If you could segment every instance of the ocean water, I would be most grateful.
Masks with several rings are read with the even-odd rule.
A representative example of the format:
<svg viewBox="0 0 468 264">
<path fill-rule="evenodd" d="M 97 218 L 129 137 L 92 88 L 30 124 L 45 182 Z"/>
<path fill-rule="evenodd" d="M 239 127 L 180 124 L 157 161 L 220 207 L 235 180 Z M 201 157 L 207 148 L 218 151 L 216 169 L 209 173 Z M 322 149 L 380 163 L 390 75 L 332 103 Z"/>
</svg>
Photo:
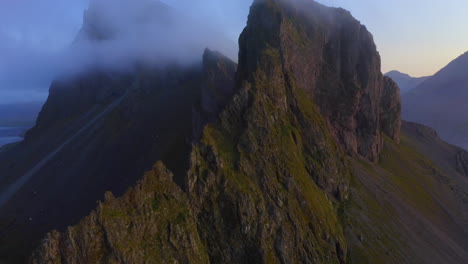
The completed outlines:
<svg viewBox="0 0 468 264">
<path fill-rule="evenodd" d="M 22 136 L 24 133 L 28 128 L 22 127 L 0 127 L 0 147 L 1 147 L 7 144 L 18 142 L 23 140 Z"/>
</svg>

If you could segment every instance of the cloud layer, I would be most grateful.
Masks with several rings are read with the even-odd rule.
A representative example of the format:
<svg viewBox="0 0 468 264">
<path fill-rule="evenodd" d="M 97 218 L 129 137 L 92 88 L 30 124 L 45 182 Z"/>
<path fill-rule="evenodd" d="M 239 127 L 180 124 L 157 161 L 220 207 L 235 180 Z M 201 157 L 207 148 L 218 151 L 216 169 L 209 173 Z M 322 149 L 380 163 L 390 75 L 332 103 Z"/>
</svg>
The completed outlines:
<svg viewBox="0 0 468 264">
<path fill-rule="evenodd" d="M 5 0 L 0 3 L 0 88 L 0 104 L 17 101 L 19 97 L 24 97 L 30 90 L 31 100 L 44 100 L 51 81 L 58 76 L 62 76 L 99 67 L 123 70 L 130 66 L 136 61 L 143 61 L 149 63 L 166 63 L 171 60 L 180 63 L 191 63 L 200 59 L 203 49 L 207 47 L 219 50 L 234 59 L 237 58 L 237 37 L 245 25 L 251 0 L 228 0 L 224 1 L 204 0 L 197 1 L 179 0 L 162 0 L 169 8 L 165 9 L 151 0 L 75 0 L 71 3 L 61 0 L 45 0 L 41 1 L 29 0 L 18 1 L 14 0 Z M 88 6 L 88 11 L 83 15 Z"/>
</svg>

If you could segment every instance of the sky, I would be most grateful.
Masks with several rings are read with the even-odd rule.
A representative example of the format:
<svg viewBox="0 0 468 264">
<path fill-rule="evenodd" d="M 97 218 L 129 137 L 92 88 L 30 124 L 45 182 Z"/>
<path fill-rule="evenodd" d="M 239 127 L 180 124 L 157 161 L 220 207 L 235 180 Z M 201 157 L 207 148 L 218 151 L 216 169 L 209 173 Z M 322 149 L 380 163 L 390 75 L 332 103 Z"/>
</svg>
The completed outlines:
<svg viewBox="0 0 468 264">
<path fill-rule="evenodd" d="M 352 14 L 366 26 L 373 35 L 382 59 L 382 71 L 398 70 L 416 77 L 432 75 L 453 60 L 468 50 L 468 1 L 464 0 L 390 0 L 386 1 L 364 0 L 319 0 L 322 4 L 341 7 L 350 10 Z"/>
<path fill-rule="evenodd" d="M 432 75 L 468 49 L 468 17 L 465 12 L 468 8 L 468 0 L 392 0 L 386 1 L 364 0 L 317 0 L 325 5 L 345 7 L 370 30 L 373 35 L 382 59 L 382 71 L 398 70 L 416 76 Z M 75 39 L 83 21 L 83 13 L 89 4 L 89 0 L 73 0 L 69 1 L 59 0 L 0 0 L 0 104 L 40 100 L 45 100 L 51 80 L 64 68 L 63 53 Z M 195 20 L 204 20 L 206 25 L 222 30 L 223 37 L 229 39 L 235 44 L 240 33 L 245 25 L 251 0 L 162 0 L 168 4 L 177 7 Z"/>
</svg>

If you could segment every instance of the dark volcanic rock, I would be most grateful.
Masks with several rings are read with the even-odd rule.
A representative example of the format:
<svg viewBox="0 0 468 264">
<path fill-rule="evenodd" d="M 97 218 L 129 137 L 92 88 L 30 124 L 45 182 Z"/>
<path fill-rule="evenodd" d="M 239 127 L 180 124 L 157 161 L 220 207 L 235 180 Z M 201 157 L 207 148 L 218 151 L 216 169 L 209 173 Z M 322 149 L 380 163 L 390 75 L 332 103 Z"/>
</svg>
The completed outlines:
<svg viewBox="0 0 468 264">
<path fill-rule="evenodd" d="M 235 73 L 238 65 L 236 64 L 222 54 L 208 50 L 206 50 L 203 57 L 204 81 L 202 86 L 201 107 L 204 113 L 211 115 L 217 115 L 230 100 L 234 92 L 235 83 L 234 82 Z"/>
<path fill-rule="evenodd" d="M 380 69 L 380 58 L 370 33 L 344 9 L 331 9 L 310 1 L 295 0 L 293 1 L 257 1 L 252 8 L 250 16 L 250 24 L 241 36 L 241 44 L 249 45 L 249 49 L 241 50 L 239 61 L 240 67 L 240 75 L 245 78 L 256 66 L 258 62 L 252 59 L 269 52 L 276 52 L 289 81 L 307 93 L 314 101 L 330 127 L 335 138 L 350 153 L 356 153 L 372 160 L 377 160 L 381 147 L 379 116 L 379 106 L 383 88 L 383 81 Z"/>
<path fill-rule="evenodd" d="M 231 99 L 235 91 L 235 82 L 234 80 L 237 67 L 237 64 L 220 53 L 206 49 L 203 56 L 203 80 L 200 97 L 194 108 L 194 113 L 193 117 L 194 121 L 193 126 L 195 140 L 199 139 L 204 126 L 208 123 L 216 121 L 220 112 Z"/>
<path fill-rule="evenodd" d="M 388 77 L 384 77 L 384 89 L 380 105 L 381 111 L 380 115 L 381 125 L 382 132 L 389 136 L 391 138 L 398 143 L 400 142 L 401 118 L 401 114 L 402 108 L 401 103 L 400 90 L 396 83 L 392 79 Z"/>
</svg>

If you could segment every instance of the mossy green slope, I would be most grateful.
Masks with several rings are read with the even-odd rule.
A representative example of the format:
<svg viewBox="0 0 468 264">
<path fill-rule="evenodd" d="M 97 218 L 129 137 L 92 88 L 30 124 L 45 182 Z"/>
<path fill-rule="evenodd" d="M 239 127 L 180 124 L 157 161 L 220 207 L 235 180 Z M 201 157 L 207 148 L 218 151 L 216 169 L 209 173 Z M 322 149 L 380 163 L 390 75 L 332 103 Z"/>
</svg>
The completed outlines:
<svg viewBox="0 0 468 264">
<path fill-rule="evenodd" d="M 350 189 L 350 199 L 346 203 L 343 220 L 345 224 L 346 234 L 350 249 L 348 261 L 352 263 L 464 263 L 468 258 L 468 247 L 466 218 L 468 207 L 462 196 L 467 194 L 467 190 L 460 191 L 454 183 L 457 179 L 464 176 L 455 174 L 451 171 L 446 171 L 435 165 L 437 161 L 433 160 L 413 146 L 422 142 L 421 138 L 409 137 L 405 132 L 402 136 L 401 145 L 397 145 L 387 137 L 380 162 L 376 165 L 363 160 L 352 160 L 353 166 L 353 178 Z M 445 143 L 447 147 L 456 148 Z"/>
</svg>

